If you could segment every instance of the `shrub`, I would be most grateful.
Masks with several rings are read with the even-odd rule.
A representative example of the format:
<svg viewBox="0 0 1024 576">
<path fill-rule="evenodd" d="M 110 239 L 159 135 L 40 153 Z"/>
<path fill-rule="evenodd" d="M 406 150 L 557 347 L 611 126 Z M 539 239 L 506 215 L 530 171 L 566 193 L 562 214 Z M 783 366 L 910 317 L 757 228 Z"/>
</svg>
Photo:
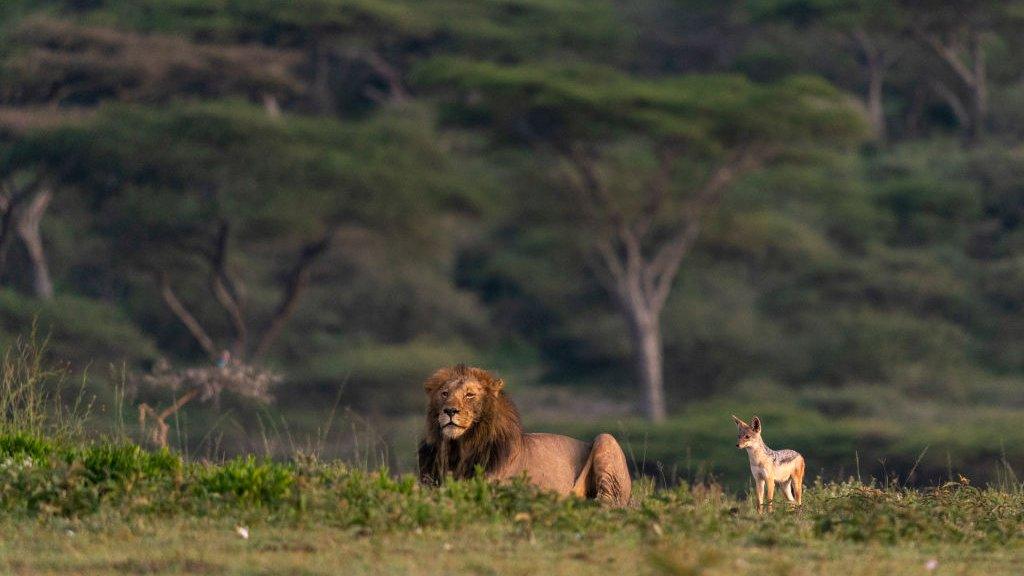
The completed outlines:
<svg viewBox="0 0 1024 576">
<path fill-rule="evenodd" d="M 49 457 L 55 450 L 53 441 L 25 432 L 15 432 L 0 435 L 0 458 L 9 458 L 28 457 L 34 460 L 42 461 Z"/>
<path fill-rule="evenodd" d="M 196 489 L 201 494 L 213 494 L 230 497 L 243 504 L 273 506 L 281 503 L 288 497 L 295 482 L 295 472 L 290 466 L 259 460 L 252 456 L 244 458 L 236 458 L 219 465 L 210 465 L 203 467 L 196 480 Z"/>
</svg>

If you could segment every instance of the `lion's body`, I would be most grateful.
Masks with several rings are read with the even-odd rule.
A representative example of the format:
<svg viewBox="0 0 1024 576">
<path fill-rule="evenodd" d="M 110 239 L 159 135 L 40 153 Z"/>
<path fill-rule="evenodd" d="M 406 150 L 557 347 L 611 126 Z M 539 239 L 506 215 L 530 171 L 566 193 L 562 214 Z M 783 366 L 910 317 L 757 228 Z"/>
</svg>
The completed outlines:
<svg viewBox="0 0 1024 576">
<path fill-rule="evenodd" d="M 456 478 L 468 478 L 479 465 L 489 479 L 501 481 L 523 476 L 540 488 L 563 494 L 597 499 L 608 504 L 622 506 L 629 502 L 631 481 L 623 452 L 612 435 L 600 434 L 590 443 L 562 435 L 523 432 L 517 410 L 501 389 L 502 382 L 483 370 L 459 366 L 439 370 L 425 385 L 431 400 L 427 416 L 427 431 L 419 450 L 420 473 L 424 482 L 438 484 L 449 474 Z"/>
</svg>

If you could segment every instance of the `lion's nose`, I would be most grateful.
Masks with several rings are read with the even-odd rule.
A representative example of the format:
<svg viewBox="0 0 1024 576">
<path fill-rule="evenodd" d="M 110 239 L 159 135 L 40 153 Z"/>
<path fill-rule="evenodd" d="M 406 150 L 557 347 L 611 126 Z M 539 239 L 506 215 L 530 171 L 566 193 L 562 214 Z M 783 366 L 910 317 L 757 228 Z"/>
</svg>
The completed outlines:
<svg viewBox="0 0 1024 576">
<path fill-rule="evenodd" d="M 444 414 L 448 415 L 450 418 L 459 412 L 459 410 L 455 408 L 444 408 L 443 410 Z"/>
</svg>

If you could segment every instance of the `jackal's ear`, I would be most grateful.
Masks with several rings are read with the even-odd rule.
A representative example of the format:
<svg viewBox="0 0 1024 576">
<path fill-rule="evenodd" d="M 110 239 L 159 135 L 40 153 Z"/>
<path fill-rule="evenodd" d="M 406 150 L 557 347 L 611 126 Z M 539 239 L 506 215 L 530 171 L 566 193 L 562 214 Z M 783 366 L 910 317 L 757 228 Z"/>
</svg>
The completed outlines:
<svg viewBox="0 0 1024 576">
<path fill-rule="evenodd" d="M 731 416 L 737 426 L 740 427 L 746 426 L 746 423 L 734 415 Z"/>
<path fill-rule="evenodd" d="M 755 433 L 759 433 L 761 430 L 761 423 L 760 419 L 756 416 L 754 416 L 751 423 L 751 428 Z"/>
</svg>

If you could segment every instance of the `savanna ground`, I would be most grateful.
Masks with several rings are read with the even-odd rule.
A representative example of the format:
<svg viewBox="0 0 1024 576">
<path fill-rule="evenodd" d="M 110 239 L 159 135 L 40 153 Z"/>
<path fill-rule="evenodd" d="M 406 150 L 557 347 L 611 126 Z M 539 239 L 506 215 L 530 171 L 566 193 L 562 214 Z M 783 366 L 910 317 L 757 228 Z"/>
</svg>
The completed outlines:
<svg viewBox="0 0 1024 576">
<path fill-rule="evenodd" d="M 1022 552 L 1022 496 L 958 486 L 927 493 L 879 491 L 860 485 L 820 487 L 810 491 L 806 508 L 797 512 L 781 509 L 761 518 L 744 503 L 711 491 L 677 491 L 643 495 L 634 509 L 610 511 L 579 503 L 560 503 L 522 489 L 493 489 L 471 482 L 457 491 L 440 494 L 415 489 L 406 493 L 395 486 L 379 487 L 361 496 L 332 493 L 303 513 L 288 505 L 230 505 L 211 511 L 128 512 L 106 508 L 80 517 L 8 515 L 3 521 L 0 565 L 5 573 L 173 574 L 177 573 L 240 574 L 377 574 L 381 573 L 552 574 L 616 573 L 681 574 L 1019 574 Z M 239 534 L 240 526 L 248 530 L 248 539 Z"/>
<path fill-rule="evenodd" d="M 105 432 L 91 426 L 97 407 L 81 400 L 69 403 L 53 392 L 40 355 L 7 354 L 0 371 L 0 573 L 25 574 L 440 574 L 631 573 L 654 574 L 1017 574 L 1024 559 L 1024 489 L 998 445 L 991 445 L 994 471 L 989 480 L 974 481 L 949 469 L 946 480 L 924 481 L 916 471 L 927 465 L 927 450 L 917 455 L 909 472 L 875 480 L 854 461 L 846 478 L 812 473 L 803 508 L 792 510 L 780 499 L 776 510 L 759 516 L 746 495 L 746 456 L 734 448 L 731 426 L 718 424 L 721 407 L 707 404 L 656 430 L 627 420 L 609 428 L 624 439 L 633 467 L 641 471 L 629 508 L 613 509 L 539 492 L 522 483 L 497 486 L 478 478 L 434 488 L 421 487 L 413 475 L 374 464 L 369 458 L 355 464 L 304 450 L 296 443 L 291 452 L 227 458 L 142 448 L 116 426 Z M 768 407 L 765 430 L 809 449 L 810 460 L 840 457 L 850 439 L 871 428 Z M 668 470 L 650 455 L 684 452 L 685 443 L 714 447 L 725 467 L 684 464 Z M 587 427 L 567 428 L 561 430 L 586 438 Z M 282 433 L 264 440 L 280 442 Z"/>
</svg>

